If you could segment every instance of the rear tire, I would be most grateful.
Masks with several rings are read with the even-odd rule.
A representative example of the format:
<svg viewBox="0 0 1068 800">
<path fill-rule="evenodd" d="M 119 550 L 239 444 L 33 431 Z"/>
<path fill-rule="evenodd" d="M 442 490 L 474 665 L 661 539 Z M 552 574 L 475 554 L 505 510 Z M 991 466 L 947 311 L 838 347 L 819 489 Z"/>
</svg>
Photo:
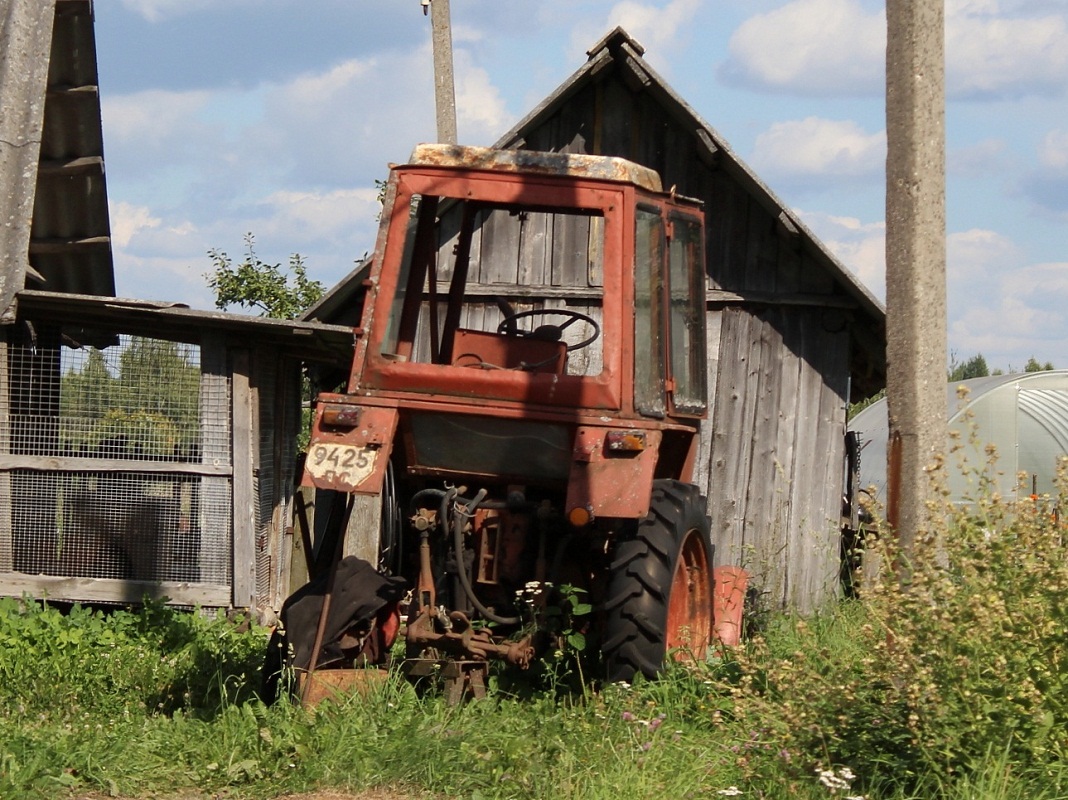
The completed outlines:
<svg viewBox="0 0 1068 800">
<path fill-rule="evenodd" d="M 695 486 L 672 480 L 654 481 L 649 515 L 624 530 L 612 554 L 606 604 L 602 649 L 609 681 L 630 681 L 638 671 L 650 679 L 662 670 L 666 655 L 673 650 L 676 659 L 704 659 L 712 636 L 713 614 L 712 547 L 704 498 Z"/>
</svg>

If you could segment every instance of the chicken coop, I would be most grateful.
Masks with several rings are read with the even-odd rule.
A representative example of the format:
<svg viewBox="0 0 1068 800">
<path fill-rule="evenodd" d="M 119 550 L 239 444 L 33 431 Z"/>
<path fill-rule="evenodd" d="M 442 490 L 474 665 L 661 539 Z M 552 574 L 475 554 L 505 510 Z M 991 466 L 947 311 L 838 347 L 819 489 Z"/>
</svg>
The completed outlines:
<svg viewBox="0 0 1068 800">
<path fill-rule="evenodd" d="M 148 302 L 30 291 L 18 294 L 18 321 L 3 328 L 0 386 L 0 594 L 97 603 L 130 603 L 153 597 L 188 606 L 258 609 L 268 619 L 287 594 L 297 442 L 301 419 L 301 367 L 309 362 L 347 361 L 351 354 L 352 330 L 196 311 Z"/>
</svg>

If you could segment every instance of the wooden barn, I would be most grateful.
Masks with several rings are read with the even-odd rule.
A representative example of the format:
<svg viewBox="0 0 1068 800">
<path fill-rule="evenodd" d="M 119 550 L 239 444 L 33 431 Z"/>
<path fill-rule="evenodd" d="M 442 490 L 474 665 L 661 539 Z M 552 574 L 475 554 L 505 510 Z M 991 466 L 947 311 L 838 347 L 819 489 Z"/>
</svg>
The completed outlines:
<svg viewBox="0 0 1068 800">
<path fill-rule="evenodd" d="M 706 215 L 709 420 L 703 425 L 697 478 L 708 498 L 717 563 L 744 565 L 765 605 L 809 610 L 838 593 L 843 497 L 846 485 L 846 405 L 883 387 L 885 322 L 882 306 L 731 151 L 727 144 L 644 62 L 642 46 L 618 28 L 589 50 L 589 61 L 499 141 L 498 148 L 620 156 L 658 171 L 664 186 L 703 202 Z M 356 271 L 307 314 L 311 318 L 358 325 L 362 270 Z M 482 254 L 482 280 L 500 290 L 503 272 Z M 505 283 L 544 272 L 545 266 L 525 265 L 520 251 L 518 275 L 514 262 Z M 536 287 L 512 287 L 517 296 L 537 292 Z M 505 235 L 486 228 L 481 237 Z"/>
<path fill-rule="evenodd" d="M 289 592 L 296 435 L 300 424 L 300 372 L 303 364 L 345 367 L 352 357 L 351 327 L 268 320 L 192 309 L 177 304 L 116 298 L 106 191 L 91 0 L 9 0 L 0 19 L 0 95 L 5 113 L 0 116 L 0 217 L 6 222 L 0 229 L 0 595 L 108 603 L 137 603 L 147 596 L 186 606 L 253 609 L 268 621 Z"/>
<path fill-rule="evenodd" d="M 618 28 L 588 50 L 589 61 L 500 140 L 496 146 L 621 156 L 657 170 L 665 186 L 705 202 L 707 236 L 710 417 L 704 431 L 697 478 L 707 493 L 718 562 L 745 565 L 768 604 L 808 610 L 838 589 L 847 404 L 882 389 L 885 379 L 885 312 L 880 304 L 734 153 L 727 144 L 643 59 L 643 47 Z"/>
</svg>

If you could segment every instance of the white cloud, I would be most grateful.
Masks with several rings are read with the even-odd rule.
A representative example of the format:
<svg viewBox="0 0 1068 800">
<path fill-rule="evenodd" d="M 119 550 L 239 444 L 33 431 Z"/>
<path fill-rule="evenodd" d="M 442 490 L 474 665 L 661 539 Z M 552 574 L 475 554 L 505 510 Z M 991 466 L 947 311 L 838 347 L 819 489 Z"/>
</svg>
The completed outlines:
<svg viewBox="0 0 1068 800">
<path fill-rule="evenodd" d="M 312 108 L 329 108 L 336 105 L 339 100 L 346 99 L 346 92 L 354 85 L 361 85 L 376 74 L 377 61 L 373 60 L 363 61 L 352 59 L 339 63 L 320 73 L 311 73 L 300 75 L 278 88 L 295 107 L 296 111 Z"/>
<path fill-rule="evenodd" d="M 1004 170 L 1003 160 L 1008 146 L 1004 139 L 989 138 L 964 147 L 956 147 L 947 150 L 947 174 L 958 177 L 980 177 L 997 175 Z"/>
<path fill-rule="evenodd" d="M 164 22 L 175 18 L 200 12 L 214 7 L 220 9 L 229 9 L 235 7 L 263 7 L 265 0 L 120 0 L 121 5 L 152 23 Z"/>
<path fill-rule="evenodd" d="M 1023 178 L 1022 184 L 1025 193 L 1042 211 L 1068 222 L 1068 129 L 1051 130 L 1044 136 L 1037 149 L 1036 155 L 1039 167 Z"/>
<path fill-rule="evenodd" d="M 886 26 L 885 11 L 868 13 L 857 0 L 795 0 L 767 13 L 754 15 L 741 24 L 730 39 L 728 60 L 720 66 L 719 75 L 728 81 L 752 88 L 813 94 L 863 94 L 875 92 L 882 86 Z"/>
<path fill-rule="evenodd" d="M 455 88 L 458 137 L 463 144 L 489 144 L 510 128 L 516 117 L 508 111 L 498 88 L 485 70 L 475 66 L 469 52 L 457 49 L 454 54 L 455 66 Z"/>
<path fill-rule="evenodd" d="M 991 367 L 1022 369 L 1027 357 L 1024 353 L 1063 364 L 1063 357 L 1053 353 L 1063 353 L 1063 343 L 1068 335 L 1059 316 L 1035 309 L 1018 297 L 1005 296 L 994 306 L 971 306 L 959 317 L 950 322 L 949 336 L 953 351 L 963 353 L 982 353 Z"/>
<path fill-rule="evenodd" d="M 999 278 L 1006 269 L 1020 266 L 1023 256 L 1019 247 L 1007 237 L 995 231 L 982 229 L 972 229 L 965 231 L 947 234 L 947 279 L 951 285 L 957 284 L 974 286 L 979 283 Z"/>
<path fill-rule="evenodd" d="M 665 5 L 658 5 L 625 0 L 612 7 L 604 30 L 610 30 L 617 26 L 621 26 L 646 46 L 656 52 L 667 49 L 693 17 L 700 5 L 699 0 L 672 0 Z"/>
<path fill-rule="evenodd" d="M 853 121 L 839 121 L 809 117 L 803 120 L 776 123 L 757 137 L 752 158 L 753 164 L 761 174 L 786 180 L 802 178 L 822 184 L 847 178 L 868 178 L 880 175 L 885 165 L 886 137 L 884 132 L 869 134 Z"/>
<path fill-rule="evenodd" d="M 1068 129 L 1064 130 L 1056 130 L 1048 132 L 1039 146 L 1038 154 L 1040 164 L 1046 168 L 1061 170 L 1068 170 Z"/>
<path fill-rule="evenodd" d="M 121 0 L 123 6 L 151 22 L 159 22 L 182 14 L 195 12 L 211 6 L 214 0 Z"/>
<path fill-rule="evenodd" d="M 176 144 L 184 139 L 202 137 L 204 125 L 198 120 L 211 101 L 213 94 L 206 91 L 171 91 L 154 89 L 124 95 L 104 96 L 101 101 L 106 140 L 123 145 L 135 144 L 143 148 L 154 146 L 168 148 L 171 152 L 180 151 Z"/>
<path fill-rule="evenodd" d="M 256 147 L 287 163 L 286 183 L 310 185 L 349 185 L 375 177 L 384 178 L 388 161 L 405 161 L 414 143 L 435 139 L 432 59 L 429 44 L 410 53 L 384 52 L 368 60 L 346 60 L 323 72 L 306 74 L 286 83 L 266 87 L 262 124 L 248 132 L 248 139 Z"/>
<path fill-rule="evenodd" d="M 328 240 L 334 241 L 346 239 L 353 230 L 360 229 L 366 233 L 371 229 L 379 207 L 376 190 L 372 188 L 334 190 L 327 192 L 281 190 L 266 197 L 261 204 L 263 213 L 254 224 L 254 230 L 264 235 L 293 240 L 300 239 L 321 244 Z"/>
<path fill-rule="evenodd" d="M 1068 305 L 1068 262 L 1027 264 L 1024 249 L 1007 237 L 992 230 L 972 229 L 947 235 L 947 275 L 949 348 L 965 356 L 981 352 L 992 367 L 1021 369 L 1031 355 L 1042 361 L 1051 361 L 1059 367 L 1068 366 L 1063 355 L 1068 349 L 1068 318 L 1061 310 Z M 801 211 L 800 218 L 877 297 L 885 297 L 885 223 L 865 223 L 856 218 Z"/>
<path fill-rule="evenodd" d="M 110 205 L 109 213 L 112 243 L 116 248 L 125 248 L 139 231 L 148 228 L 157 228 L 161 222 L 160 217 L 153 216 L 149 208 L 142 206 L 137 206 L 124 202 L 118 202 Z"/>
<path fill-rule="evenodd" d="M 213 299 L 203 276 L 211 269 L 206 254 L 211 245 L 201 230 L 187 220 L 175 219 L 167 220 L 148 209 L 137 209 L 133 217 L 148 219 L 152 223 L 132 227 L 128 239 L 115 241 L 114 256 L 117 290 L 120 296 L 184 303 L 199 308 L 212 307 Z"/>
<path fill-rule="evenodd" d="M 1068 292 L 1062 287 L 1054 293 L 1047 288 L 1040 290 L 1049 294 L 1046 300 L 1026 292 L 1018 293 L 1010 290 L 993 298 L 991 302 L 970 304 L 961 315 L 951 320 L 949 327 L 950 343 L 956 351 L 962 353 L 982 353 L 992 367 L 1022 369 L 1028 358 L 1033 356 L 1042 362 L 1049 361 L 1062 368 L 1066 366 L 1064 356 L 1068 341 L 1068 322 L 1055 304 L 1062 306 L 1068 302 Z M 1018 272 L 1013 280 L 1023 279 L 1028 273 L 1052 271 L 1068 273 L 1068 263 L 1040 265 Z"/>
<path fill-rule="evenodd" d="M 947 5 L 946 42 L 948 92 L 957 97 L 1014 97 L 1030 94 L 1063 94 L 1068 77 L 1068 14 L 1063 11 L 1042 16 L 1013 17 L 995 0 L 952 0 Z"/>
<path fill-rule="evenodd" d="M 860 0 L 794 0 L 777 9 L 750 17 L 731 36 L 728 58 L 718 72 L 725 80 L 748 88 L 816 95 L 881 94 L 884 90 L 884 58 L 886 38 L 885 9 L 868 10 Z M 952 0 L 946 4 L 946 88 L 950 98 L 1012 98 L 1030 95 L 1062 95 L 1068 82 L 1068 13 L 1051 2 L 1049 12 L 1028 4 L 990 0 Z"/>
<path fill-rule="evenodd" d="M 416 142 L 435 140 L 432 57 L 429 42 L 416 51 L 380 51 L 374 57 L 342 60 L 320 70 L 303 72 L 284 82 L 266 83 L 247 89 L 180 92 L 153 90 L 107 98 L 102 112 L 108 145 L 109 189 L 115 202 L 113 213 L 118 281 L 137 286 L 141 270 L 164 270 L 176 292 L 200 292 L 208 248 L 240 251 L 240 237 L 251 230 L 271 264 L 299 251 L 306 259 L 312 276 L 329 284 L 348 273 L 353 261 L 373 246 L 378 208 L 374 179 L 385 179 L 389 162 L 404 162 Z M 459 135 L 463 143 L 488 144 L 512 123 L 512 117 L 486 71 L 475 65 L 468 49 L 454 48 Z M 159 284 L 148 280 L 146 296 L 157 294 Z"/>
<path fill-rule="evenodd" d="M 988 230 L 972 229 L 947 236 L 947 254 L 950 348 L 961 354 L 982 353 L 992 367 L 1021 369 L 1030 356 L 1065 367 L 1063 354 L 1068 346 L 1068 320 L 1062 310 L 1068 303 L 1068 263 L 1027 263 L 1024 249 L 1004 235 Z"/>
</svg>

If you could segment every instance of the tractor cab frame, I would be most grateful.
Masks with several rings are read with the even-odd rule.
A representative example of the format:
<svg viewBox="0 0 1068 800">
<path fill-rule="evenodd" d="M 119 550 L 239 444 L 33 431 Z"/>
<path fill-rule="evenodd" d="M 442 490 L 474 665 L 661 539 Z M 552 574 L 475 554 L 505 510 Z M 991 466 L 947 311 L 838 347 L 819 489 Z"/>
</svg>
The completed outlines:
<svg viewBox="0 0 1068 800">
<path fill-rule="evenodd" d="M 379 569 L 406 577 L 414 590 L 408 610 L 408 652 L 413 665 L 447 659 L 478 667 L 494 657 L 525 666 L 544 643 L 521 599 L 525 588 L 538 585 L 542 603 L 551 602 L 552 589 L 566 584 L 588 594 L 593 609 L 591 628 L 613 680 L 658 672 L 666 654 L 677 649 L 701 656 L 711 637 L 712 555 L 704 499 L 691 483 L 700 421 L 706 413 L 704 212 L 698 203 L 663 191 L 655 171 L 617 158 L 422 144 L 407 165 L 392 167 L 347 390 L 318 396 L 304 482 L 346 496 L 380 497 Z M 345 531 L 344 512 L 334 526 Z"/>
</svg>

